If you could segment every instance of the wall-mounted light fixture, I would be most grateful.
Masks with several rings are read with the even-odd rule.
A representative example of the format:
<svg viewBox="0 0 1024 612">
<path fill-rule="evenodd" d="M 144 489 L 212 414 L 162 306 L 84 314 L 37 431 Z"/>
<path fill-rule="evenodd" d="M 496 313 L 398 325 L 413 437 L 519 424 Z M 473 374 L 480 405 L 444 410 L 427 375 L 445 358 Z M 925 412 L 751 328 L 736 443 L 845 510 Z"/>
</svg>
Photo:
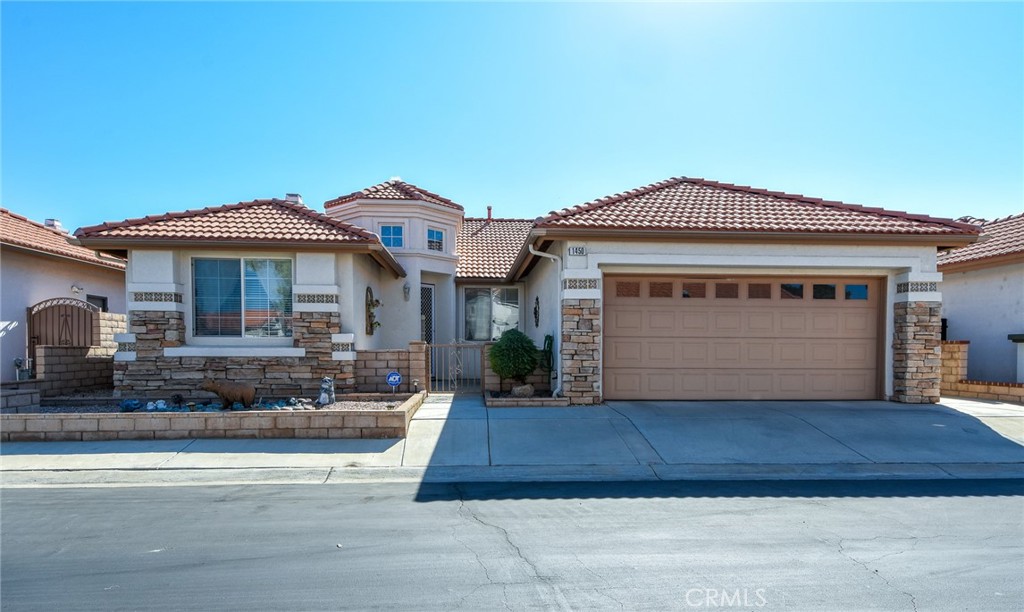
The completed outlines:
<svg viewBox="0 0 1024 612">
<path fill-rule="evenodd" d="M 81 293 L 84 289 L 84 288 L 76 283 L 73 283 L 70 288 L 73 293 L 77 295 L 77 294 Z"/>
<path fill-rule="evenodd" d="M 410 300 L 411 288 L 409 282 L 405 282 L 403 286 L 403 294 L 405 302 Z"/>
</svg>

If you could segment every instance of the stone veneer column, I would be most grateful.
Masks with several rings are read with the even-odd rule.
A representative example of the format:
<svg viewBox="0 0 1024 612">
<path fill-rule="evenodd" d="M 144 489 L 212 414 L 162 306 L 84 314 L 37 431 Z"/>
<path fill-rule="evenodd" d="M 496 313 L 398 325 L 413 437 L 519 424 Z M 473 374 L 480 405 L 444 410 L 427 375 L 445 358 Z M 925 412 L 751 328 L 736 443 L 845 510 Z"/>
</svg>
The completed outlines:
<svg viewBox="0 0 1024 612">
<path fill-rule="evenodd" d="M 940 397 L 942 357 L 941 336 L 941 301 L 907 301 L 894 303 L 893 374 L 893 401 L 907 403 L 937 403 Z"/>
<path fill-rule="evenodd" d="M 601 387 L 600 353 L 601 349 L 601 301 L 596 299 L 562 299 L 562 334 L 560 350 L 563 380 L 563 394 L 574 405 L 588 405 L 599 404 L 602 398 Z"/>
</svg>

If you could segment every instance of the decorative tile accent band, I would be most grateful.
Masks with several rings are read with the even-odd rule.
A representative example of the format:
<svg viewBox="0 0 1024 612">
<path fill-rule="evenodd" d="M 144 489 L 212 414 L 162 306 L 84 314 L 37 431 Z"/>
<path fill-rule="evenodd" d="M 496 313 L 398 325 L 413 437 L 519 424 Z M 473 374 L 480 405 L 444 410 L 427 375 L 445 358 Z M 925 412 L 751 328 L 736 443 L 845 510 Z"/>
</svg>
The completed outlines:
<svg viewBox="0 0 1024 612">
<path fill-rule="evenodd" d="M 334 304 L 338 303 L 338 298 L 337 294 L 319 293 L 314 294 L 308 293 L 303 294 L 295 294 L 295 303 L 314 304 Z"/>
<path fill-rule="evenodd" d="M 117 352 L 136 352 L 136 342 L 122 342 L 117 344 Z"/>
<path fill-rule="evenodd" d="M 599 283 L 598 279 L 592 278 L 568 278 L 563 281 L 564 285 L 564 289 L 571 290 L 595 290 L 599 289 Z"/>
<path fill-rule="evenodd" d="M 182 293 L 172 292 L 132 292 L 132 301 L 137 302 L 167 302 L 182 303 L 183 301 Z"/>
<path fill-rule="evenodd" d="M 332 352 L 350 352 L 354 350 L 352 343 L 332 343 Z"/>
<path fill-rule="evenodd" d="M 923 292 L 938 292 L 938 282 L 933 282 L 913 281 L 911 282 L 905 282 L 897 283 L 896 288 L 896 293 Z"/>
</svg>

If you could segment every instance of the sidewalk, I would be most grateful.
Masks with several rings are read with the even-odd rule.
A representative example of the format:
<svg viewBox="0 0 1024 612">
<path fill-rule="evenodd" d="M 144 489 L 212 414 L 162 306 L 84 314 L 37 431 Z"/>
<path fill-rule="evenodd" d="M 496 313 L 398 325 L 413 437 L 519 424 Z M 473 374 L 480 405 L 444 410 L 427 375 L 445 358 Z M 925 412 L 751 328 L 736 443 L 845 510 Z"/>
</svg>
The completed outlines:
<svg viewBox="0 0 1024 612">
<path fill-rule="evenodd" d="M 486 409 L 478 396 L 433 395 L 419 408 L 406 440 L 242 440 L 210 439 L 153 441 L 10 443 L 0 445 L 2 486 L 120 486 L 261 483 L 323 484 L 384 480 L 439 482 L 466 481 L 637 480 L 1024 478 L 1024 407 L 996 402 L 949 399 L 938 405 L 918 406 L 879 402 L 611 402 L 600 407 Z"/>
</svg>

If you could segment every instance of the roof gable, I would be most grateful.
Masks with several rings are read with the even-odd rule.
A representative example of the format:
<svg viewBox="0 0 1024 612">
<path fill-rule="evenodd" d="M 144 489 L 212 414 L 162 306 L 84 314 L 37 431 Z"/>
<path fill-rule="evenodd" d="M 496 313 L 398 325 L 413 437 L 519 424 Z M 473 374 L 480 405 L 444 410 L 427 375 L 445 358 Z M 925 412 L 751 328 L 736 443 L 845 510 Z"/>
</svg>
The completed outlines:
<svg viewBox="0 0 1024 612">
<path fill-rule="evenodd" d="M 65 233 L 38 223 L 4 208 L 0 208 L 0 243 L 42 253 L 75 259 L 87 263 L 118 270 L 125 270 L 125 263 L 120 259 L 99 256 L 95 251 L 69 242 L 70 237 Z"/>
<path fill-rule="evenodd" d="M 384 182 L 328 201 L 324 203 L 325 209 L 361 199 L 371 199 L 428 202 L 460 211 L 464 210 L 462 206 L 442 196 L 396 178 Z"/>
<path fill-rule="evenodd" d="M 504 280 L 508 275 L 533 226 L 533 221 L 522 219 L 502 219 L 466 218 L 456 240 L 457 245 L 458 261 L 456 277 L 461 278 Z"/>
<path fill-rule="evenodd" d="M 744 232 L 915 235 L 974 235 L 978 230 L 974 226 L 945 219 L 861 206 L 695 178 L 677 177 L 551 213 L 537 221 L 538 228 L 555 228 L 652 230 L 703 232 Z"/>
<path fill-rule="evenodd" d="M 297 203 L 278 199 L 258 200 L 132 219 L 80 228 L 75 234 L 82 240 L 100 242 L 107 244 L 158 240 L 162 241 L 234 243 L 370 244 L 379 243 L 377 236 L 362 228 L 333 219 Z"/>
<path fill-rule="evenodd" d="M 1018 256 L 1024 258 L 1024 212 L 1016 215 L 990 221 L 980 221 L 981 233 L 981 240 L 972 244 L 940 254 L 937 264 L 941 270 L 959 266 L 982 264 L 990 261 L 996 265 L 1009 257 Z"/>
</svg>

